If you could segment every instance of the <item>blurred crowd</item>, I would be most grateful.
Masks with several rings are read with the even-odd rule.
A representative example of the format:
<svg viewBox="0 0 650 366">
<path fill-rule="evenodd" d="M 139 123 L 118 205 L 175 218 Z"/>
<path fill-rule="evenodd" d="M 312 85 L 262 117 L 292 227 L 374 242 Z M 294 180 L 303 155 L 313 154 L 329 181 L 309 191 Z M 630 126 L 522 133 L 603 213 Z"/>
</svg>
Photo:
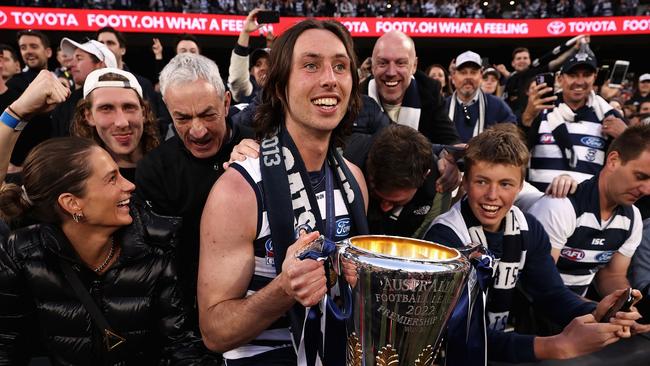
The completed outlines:
<svg viewBox="0 0 650 366">
<path fill-rule="evenodd" d="M 507 4 L 494 0 L 464 0 L 458 1 L 436 0 L 16 0 L 14 5 L 46 7 L 156 11 L 210 14 L 246 14 L 255 7 L 262 7 L 278 11 L 281 16 L 368 17 L 421 17 L 444 18 L 510 18 L 515 19 L 602 16 L 630 16 L 643 14 L 645 10 L 639 9 L 639 0 L 535 0 L 511 1 Z"/>
</svg>

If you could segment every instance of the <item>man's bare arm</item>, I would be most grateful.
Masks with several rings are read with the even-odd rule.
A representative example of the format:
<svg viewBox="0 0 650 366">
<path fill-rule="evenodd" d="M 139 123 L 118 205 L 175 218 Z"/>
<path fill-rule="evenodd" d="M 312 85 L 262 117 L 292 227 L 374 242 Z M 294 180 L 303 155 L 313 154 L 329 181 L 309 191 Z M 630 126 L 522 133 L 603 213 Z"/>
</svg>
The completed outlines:
<svg viewBox="0 0 650 366">
<path fill-rule="evenodd" d="M 618 252 L 615 252 L 609 263 L 598 271 L 596 275 L 596 285 L 601 296 L 605 296 L 617 290 L 626 288 L 630 286 L 627 276 L 627 271 L 631 262 L 631 258 L 625 256 Z"/>
<path fill-rule="evenodd" d="M 295 251 L 318 236 L 317 232 L 302 237 L 288 248 L 282 273 L 268 285 L 250 296 L 246 296 L 247 287 L 253 275 L 255 265 L 253 245 L 257 224 L 257 204 L 254 191 L 237 170 L 229 169 L 217 182 L 210 193 L 204 209 L 201 224 L 201 244 L 198 283 L 198 301 L 200 326 L 204 342 L 209 349 L 222 352 L 235 348 L 252 340 L 286 312 L 296 300 L 306 305 L 313 305 L 321 299 L 326 291 L 325 274 L 322 263 L 311 260 L 300 261 L 294 258 Z"/>
<path fill-rule="evenodd" d="M 357 182 L 360 188 L 362 196 L 363 196 L 364 204 L 365 211 L 367 212 L 368 205 L 369 199 L 368 195 L 368 191 L 364 175 L 360 168 L 346 159 L 344 159 L 347 165 Z"/>
<path fill-rule="evenodd" d="M 13 102 L 10 106 L 13 111 L 7 112 L 15 118 L 20 119 L 19 117 L 29 120 L 37 114 L 51 111 L 57 104 L 65 101 L 70 93 L 69 89 L 60 84 L 57 79 L 53 74 L 46 70 L 42 70 L 18 99 Z M 20 132 L 0 122 L 0 186 L 6 176 L 9 165 L 11 154 L 19 136 Z"/>
</svg>

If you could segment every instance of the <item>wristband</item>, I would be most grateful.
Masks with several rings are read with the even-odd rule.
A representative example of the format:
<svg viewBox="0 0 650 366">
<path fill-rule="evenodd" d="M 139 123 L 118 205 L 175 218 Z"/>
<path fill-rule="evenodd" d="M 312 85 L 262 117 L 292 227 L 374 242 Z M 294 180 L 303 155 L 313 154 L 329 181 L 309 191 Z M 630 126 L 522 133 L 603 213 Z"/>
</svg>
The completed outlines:
<svg viewBox="0 0 650 366">
<path fill-rule="evenodd" d="M 10 112 L 20 120 L 25 120 L 25 118 L 21 115 L 16 112 L 11 106 L 10 104 L 7 108 L 9 111 Z"/>
<path fill-rule="evenodd" d="M 23 121 L 21 121 L 17 118 L 13 116 L 10 114 L 5 110 L 0 117 L 0 122 L 11 128 L 15 131 L 22 131 L 25 126 L 26 126 L 27 122 Z"/>
</svg>

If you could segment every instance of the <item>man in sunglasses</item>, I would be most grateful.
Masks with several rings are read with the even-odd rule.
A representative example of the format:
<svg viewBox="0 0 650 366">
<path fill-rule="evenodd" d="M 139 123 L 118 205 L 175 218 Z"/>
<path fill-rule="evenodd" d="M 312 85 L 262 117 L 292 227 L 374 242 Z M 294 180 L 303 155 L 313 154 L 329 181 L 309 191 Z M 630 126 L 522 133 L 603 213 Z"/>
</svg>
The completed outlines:
<svg viewBox="0 0 650 366">
<path fill-rule="evenodd" d="M 476 53 L 469 50 L 460 54 L 456 59 L 456 68 L 452 75 L 452 81 L 456 89 L 452 96 L 446 98 L 446 105 L 449 117 L 453 121 L 462 142 L 467 142 L 470 138 L 479 134 L 488 127 L 497 123 L 506 122 L 516 123 L 517 119 L 508 105 L 501 99 L 493 95 L 483 93 L 480 88 L 482 77 L 482 64 L 481 57 Z"/>
</svg>

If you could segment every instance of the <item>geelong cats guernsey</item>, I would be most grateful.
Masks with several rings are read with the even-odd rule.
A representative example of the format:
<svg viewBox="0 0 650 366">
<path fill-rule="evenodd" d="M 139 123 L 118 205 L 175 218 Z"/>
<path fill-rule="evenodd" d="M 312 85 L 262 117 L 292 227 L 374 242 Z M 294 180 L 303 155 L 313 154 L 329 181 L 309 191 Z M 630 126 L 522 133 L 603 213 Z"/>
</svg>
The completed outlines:
<svg viewBox="0 0 650 366">
<path fill-rule="evenodd" d="M 264 187 L 261 176 L 259 159 L 248 158 L 244 161 L 238 162 L 230 166 L 242 174 L 255 192 L 258 208 L 257 228 L 256 237 L 254 241 L 255 269 L 246 295 L 249 296 L 270 283 L 276 275 L 273 246 L 267 212 L 263 202 Z M 225 359 L 237 359 L 254 356 L 281 347 L 293 347 L 288 317 L 284 316 L 277 320 L 269 327 L 248 344 L 224 353 Z M 337 186 L 334 191 L 334 196 L 336 223 L 333 241 L 340 241 L 350 236 L 351 224 L 350 216 L 340 190 Z M 309 173 L 313 180 L 312 184 L 317 200 L 322 219 L 327 221 L 326 212 L 325 183 L 324 174 L 318 173 Z M 296 238 L 304 228 L 296 227 Z"/>
<path fill-rule="evenodd" d="M 566 198 L 560 199 L 545 196 L 532 206 L 529 211 L 541 222 L 549 236 L 553 248 L 560 250 L 557 266 L 565 285 L 578 294 L 584 295 L 598 270 L 609 263 L 614 253 L 618 252 L 627 257 L 632 257 L 641 240 L 642 232 L 642 223 L 639 210 L 634 206 L 617 206 L 608 220 L 601 220 L 598 190 L 598 174 L 592 178 L 578 185 L 577 191 Z"/>
<path fill-rule="evenodd" d="M 602 119 L 610 114 L 616 117 L 621 118 L 604 100 L 595 94 L 591 96 L 587 105 L 573 111 L 563 102 L 560 93 L 554 109 L 542 112 L 541 121 L 533 126 L 537 131 L 534 136 L 534 141 L 530 141 L 531 147 L 531 156 L 527 180 L 542 192 L 554 178 L 561 174 L 568 174 L 581 183 L 599 173 L 604 164 L 606 152 L 610 141 L 609 137 L 602 134 Z M 563 144 L 570 146 L 563 149 Z"/>
</svg>

